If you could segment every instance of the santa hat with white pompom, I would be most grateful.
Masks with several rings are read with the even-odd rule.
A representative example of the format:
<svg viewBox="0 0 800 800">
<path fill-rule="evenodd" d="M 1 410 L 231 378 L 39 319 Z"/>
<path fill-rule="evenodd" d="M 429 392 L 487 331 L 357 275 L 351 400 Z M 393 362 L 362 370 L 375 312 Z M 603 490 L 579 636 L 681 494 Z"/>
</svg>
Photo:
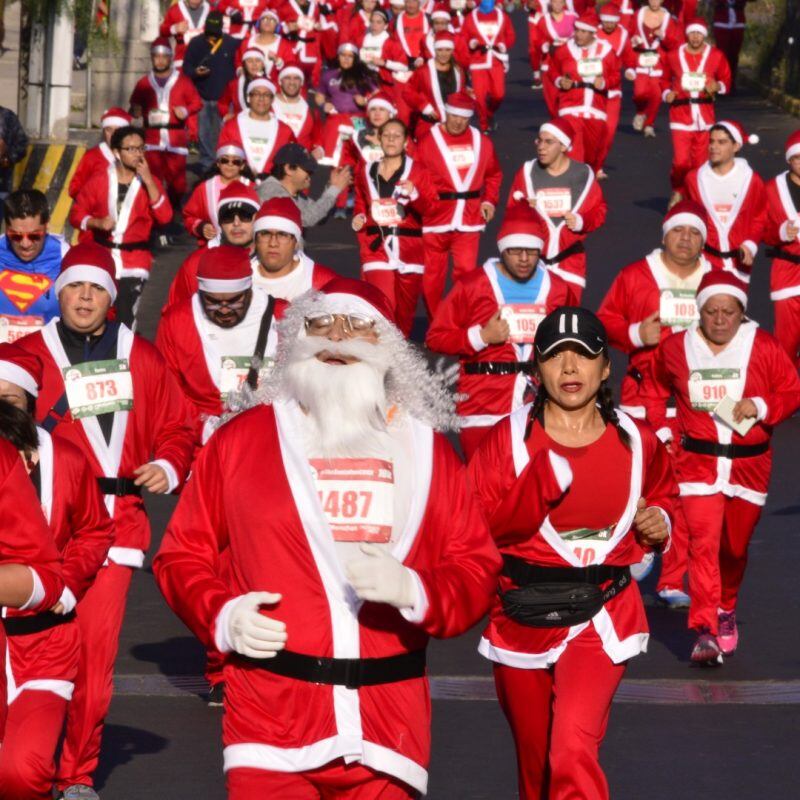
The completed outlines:
<svg viewBox="0 0 800 800">
<path fill-rule="evenodd" d="M 716 128 L 723 128 L 731 137 L 735 142 L 741 145 L 747 144 L 754 145 L 759 143 L 760 137 L 756 134 L 747 134 L 741 124 L 735 121 L 725 120 L 716 122 L 712 127 L 712 130 Z"/>
</svg>

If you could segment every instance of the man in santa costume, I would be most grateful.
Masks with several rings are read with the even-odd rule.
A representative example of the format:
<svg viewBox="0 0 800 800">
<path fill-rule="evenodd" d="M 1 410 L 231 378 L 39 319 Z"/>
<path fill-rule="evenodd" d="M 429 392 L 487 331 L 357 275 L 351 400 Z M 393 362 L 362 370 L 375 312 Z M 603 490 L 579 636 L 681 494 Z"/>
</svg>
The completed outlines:
<svg viewBox="0 0 800 800">
<path fill-rule="evenodd" d="M 465 479 L 464 468 L 441 432 L 455 421 L 452 395 L 395 326 L 385 297 L 370 284 L 339 278 L 293 302 L 280 326 L 279 349 L 273 375 L 252 398 L 255 405 L 220 428 L 200 454 L 153 565 L 157 581 L 171 607 L 202 641 L 228 653 L 223 741 L 229 799 L 330 795 L 341 797 L 413 798 L 426 791 L 430 741 L 430 697 L 424 668 L 427 638 L 456 636 L 478 620 L 489 605 L 500 562 Z M 230 558 L 232 569 L 224 580 L 219 573 L 220 557 Z M 224 511 L 234 507 L 243 513 L 232 516 Z"/>
<path fill-rule="evenodd" d="M 417 160 L 428 173 L 438 193 L 439 202 L 430 208 L 423 217 L 423 242 L 425 250 L 425 270 L 423 276 L 423 293 L 429 317 L 433 317 L 444 292 L 450 253 L 454 262 L 453 280 L 457 281 L 476 268 L 480 233 L 494 216 L 502 180 L 502 172 L 491 140 L 469 124 L 475 110 L 475 100 L 463 91 L 448 96 L 445 108 L 445 121 L 434 125 L 417 147 Z"/>
<path fill-rule="evenodd" d="M 74 200 L 82 187 L 96 171 L 103 170 L 114 164 L 115 159 L 110 147 L 112 135 L 118 128 L 132 125 L 132 117 L 127 111 L 118 107 L 112 107 L 105 111 L 100 121 L 100 125 L 102 132 L 102 141 L 85 152 L 81 158 L 69 184 L 68 191 L 69 196 Z"/>
<path fill-rule="evenodd" d="M 322 63 L 320 48 L 319 34 L 323 27 L 320 17 L 320 0 L 283 0 L 274 4 L 284 32 L 283 37 L 295 44 L 293 49 L 296 62 L 304 72 L 309 85 L 316 85 L 319 79 Z"/>
<path fill-rule="evenodd" d="M 662 225 L 662 245 L 643 258 L 623 268 L 614 280 L 597 313 L 608 333 L 609 343 L 628 356 L 628 367 L 622 381 L 620 408 L 635 419 L 646 419 L 647 411 L 644 384 L 646 377 L 652 377 L 658 345 L 672 334 L 692 326 L 699 318 L 695 298 L 701 279 L 712 267 L 702 254 L 707 232 L 707 215 L 702 207 L 691 201 L 681 201 L 669 210 Z M 672 608 L 689 607 L 689 598 L 684 589 L 687 559 L 688 531 L 681 511 L 678 506 L 670 550 L 664 554 L 657 590 L 660 601 Z M 667 415 L 674 429 L 674 409 L 668 409 Z M 651 555 L 642 569 L 648 571 L 653 559 Z"/>
<path fill-rule="evenodd" d="M 253 289 L 253 271 L 249 255 L 245 248 L 224 244 L 206 251 L 200 259 L 197 274 L 198 290 L 193 296 L 171 306 L 169 313 L 161 318 L 155 343 L 192 407 L 198 444 L 205 443 L 224 408 L 228 395 L 239 390 L 246 380 L 250 380 L 255 388 L 261 366 L 266 364 L 265 356 L 274 354 L 276 339 L 272 324 L 275 313 L 275 300 L 259 288 Z"/>
<path fill-rule="evenodd" d="M 175 39 L 175 65 L 178 69 L 182 66 L 185 50 L 191 40 L 204 33 L 206 19 L 211 9 L 211 4 L 205 0 L 178 0 L 167 9 L 160 26 L 159 33 L 160 37 L 171 37 Z"/>
<path fill-rule="evenodd" d="M 409 131 L 400 119 L 392 119 L 385 122 L 377 133 L 382 156 L 381 161 L 359 164 L 355 178 L 355 200 L 352 227 L 357 234 L 363 278 L 379 288 L 388 299 L 399 329 L 408 337 L 411 332 L 417 307 L 424 266 L 422 215 L 429 206 L 438 202 L 438 196 L 424 170 L 406 152 Z"/>
<path fill-rule="evenodd" d="M 599 178 L 605 177 L 602 167 L 607 150 L 607 104 L 609 92 L 618 89 L 620 85 L 621 66 L 612 46 L 606 41 L 599 40 L 596 36 L 600 21 L 592 10 L 584 13 L 576 22 L 572 39 L 555 53 L 551 65 L 552 78 L 558 91 L 558 116 L 568 118 L 575 132 L 573 143 L 574 157 L 584 161 L 592 167 Z"/>
<path fill-rule="evenodd" d="M 415 114 L 412 118 L 413 129 L 417 140 L 421 140 L 433 125 L 444 120 L 446 115 L 445 100 L 450 94 L 461 92 L 466 85 L 464 72 L 454 57 L 456 43 L 455 36 L 450 33 L 437 33 L 434 42 L 434 55 L 424 66 L 413 71 L 410 79 L 403 89 L 403 98 L 408 107 L 414 110 Z"/>
<path fill-rule="evenodd" d="M 0 795 L 6 800 L 51 800 L 56 771 L 54 758 L 80 662 L 80 638 L 74 610 L 101 568 L 114 538 L 114 529 L 86 456 L 76 447 L 59 436 L 54 438 L 34 422 L 35 403 L 42 381 L 42 364 L 38 357 L 14 345 L 0 345 L 0 421 L 0 437 L 9 440 L 21 455 L 58 548 L 66 588 L 53 608 L 38 613 L 6 610 L 3 626 L 8 637 L 7 681 L 8 714 L 0 754 Z"/>
<path fill-rule="evenodd" d="M 710 128 L 709 137 L 708 160 L 703 166 L 687 174 L 684 184 L 684 197 L 702 205 L 706 210 L 709 224 L 705 252 L 714 267 L 733 271 L 740 279 L 749 282 L 754 259 L 766 225 L 767 203 L 763 180 L 750 166 L 746 160 L 737 156 L 744 144 L 756 144 L 760 138 L 754 134 L 748 135 L 738 122 L 725 120 L 716 123 Z"/>
<path fill-rule="evenodd" d="M 260 76 L 249 83 L 247 91 L 248 108 L 224 124 L 220 133 L 218 146 L 234 143 L 241 147 L 245 152 L 248 165 L 257 181 L 262 181 L 269 176 L 275 154 L 287 143 L 294 141 L 294 134 L 289 126 L 279 120 L 271 107 L 276 91 L 274 84 L 266 78 Z"/>
<path fill-rule="evenodd" d="M 722 52 L 731 69 L 731 77 L 730 92 L 735 91 L 736 77 L 738 68 L 739 56 L 743 42 L 746 25 L 746 5 L 754 0 L 713 0 L 713 25 L 715 42 Z"/>
<path fill-rule="evenodd" d="M 197 274 L 199 263 L 206 249 L 213 249 L 223 244 L 231 245 L 242 248 L 250 255 L 251 261 L 255 263 L 253 236 L 253 221 L 260 206 L 260 202 L 254 188 L 239 181 L 232 181 L 220 194 L 215 215 L 220 228 L 220 234 L 209 241 L 206 248 L 199 248 L 190 254 L 182 264 L 171 283 L 167 301 L 162 311 L 163 314 L 174 303 L 191 297 L 197 290 Z"/>
<path fill-rule="evenodd" d="M 670 51 L 664 61 L 661 83 L 663 100 L 670 106 L 670 125 L 673 147 L 673 158 L 670 179 L 675 200 L 680 193 L 687 173 L 702 166 L 708 155 L 709 130 L 716 120 L 714 106 L 717 95 L 724 95 L 729 91 L 731 79 L 730 69 L 722 52 L 706 42 L 708 29 L 704 19 L 691 20 L 686 27 L 687 42 Z"/>
<path fill-rule="evenodd" d="M 153 225 L 165 226 L 172 220 L 172 207 L 160 181 L 152 175 L 145 154 L 144 138 L 139 128 L 122 126 L 112 135 L 111 148 L 116 163 L 94 174 L 79 192 L 70 211 L 69 219 L 72 226 L 81 231 L 80 242 L 93 241 L 108 249 L 115 265 L 115 278 L 119 283 L 119 299 L 116 306 L 118 320 L 134 328 L 138 302 L 151 269 L 153 257 L 149 242 Z"/>
<path fill-rule="evenodd" d="M 544 243 L 542 258 L 549 271 L 565 280 L 571 286 L 571 303 L 579 303 L 586 284 L 586 260 L 584 242 L 586 235 L 602 226 L 605 220 L 607 208 L 603 193 L 590 167 L 572 157 L 572 146 L 575 132 L 568 118 L 560 117 L 545 123 L 540 127 L 536 143 L 536 158 L 524 163 L 513 179 L 507 203 L 507 210 L 513 204 L 522 203 L 531 207 L 543 223 Z"/>
<path fill-rule="evenodd" d="M 778 175 L 767 184 L 768 217 L 764 238 L 768 246 L 766 254 L 772 258 L 770 278 L 770 296 L 774 303 L 775 325 L 775 335 L 793 361 L 797 362 L 800 351 L 800 131 L 796 131 L 786 140 L 785 157 L 789 169 Z"/>
<path fill-rule="evenodd" d="M 509 68 L 509 54 L 515 42 L 515 33 L 510 17 L 500 8 L 495 6 L 495 0 L 481 0 L 480 4 L 466 16 L 459 36 L 469 55 L 464 66 L 468 69 L 477 106 L 478 119 L 481 132 L 486 133 L 494 127 L 494 117 L 505 96 L 506 73 Z"/>
<path fill-rule="evenodd" d="M 689 585 L 691 602 L 688 625 L 698 633 L 691 657 L 693 662 L 708 665 L 721 664 L 723 656 L 735 653 L 738 643 L 736 605 L 747 562 L 748 545 L 766 501 L 772 462 L 770 441 L 774 427 L 792 415 L 800 406 L 800 381 L 797 370 L 777 341 L 746 316 L 747 284 L 728 271 L 712 270 L 701 280 L 696 300 L 701 320 L 682 333 L 674 334 L 661 344 L 655 366 L 649 400 L 648 416 L 664 440 L 671 440 L 674 466 L 689 532 Z M 664 397 L 673 392 L 677 406 L 677 433 L 667 426 Z"/>
<path fill-rule="evenodd" d="M 41 390 L 37 399 L 36 416 L 44 429 L 76 445 L 88 459 L 117 530 L 107 563 L 81 602 L 77 611 L 82 643 L 81 662 L 69 711 L 59 770 L 58 789 L 92 786 L 92 775 L 98 764 L 103 723 L 111 698 L 113 667 L 128 589 L 135 568 L 142 568 L 151 533 L 142 498 L 144 488 L 156 495 L 174 491 L 185 479 L 193 449 L 193 435 L 188 407 L 175 380 L 154 345 L 135 335 L 124 323 L 108 321 L 108 313 L 118 296 L 114 261 L 107 249 L 88 241 L 74 246 L 65 257 L 56 287 L 62 316 L 52 320 L 39 332 L 20 340 L 19 346 L 41 358 L 44 370 Z M 91 798 L 92 794 L 76 792 L 78 797 Z"/>
<path fill-rule="evenodd" d="M 129 100 L 132 115 L 135 119 L 143 121 L 145 131 L 146 157 L 152 172 L 166 186 L 173 206 L 178 207 L 186 190 L 186 163 L 189 141 L 197 140 L 197 115 L 204 105 L 192 81 L 172 65 L 172 49 L 167 38 L 159 38 L 154 41 L 150 49 L 152 70 L 138 81 Z"/>
<path fill-rule="evenodd" d="M 400 45 L 410 70 L 416 69 L 424 65 L 424 44 L 430 29 L 430 24 L 426 15 L 422 12 L 420 0 L 406 0 L 403 9 L 396 16 L 393 22 L 391 32 Z"/>
<path fill-rule="evenodd" d="M 321 158 L 324 154 L 321 144 L 321 123 L 318 111 L 308 103 L 302 92 L 305 80 L 304 72 L 296 65 L 289 65 L 282 68 L 278 75 L 278 91 L 273 101 L 272 107 L 278 120 L 286 124 L 292 131 L 295 141 L 317 158 Z"/>
<path fill-rule="evenodd" d="M 432 351 L 459 357 L 460 369 L 457 391 L 463 397 L 458 408 L 461 424 L 459 437 L 465 458 L 470 459 L 491 427 L 521 406 L 531 390 L 531 349 L 537 326 L 551 310 L 568 303 L 570 292 L 568 284 L 547 269 L 539 257 L 543 247 L 542 224 L 533 210 L 524 205 L 514 205 L 507 211 L 496 242 L 500 256 L 491 258 L 455 286 L 438 308 L 426 337 L 426 345 Z"/>
<path fill-rule="evenodd" d="M 622 14 L 618 5 L 612 1 L 603 5 L 599 13 L 600 26 L 597 32 L 597 40 L 609 42 L 621 66 L 631 57 L 630 34 L 627 28 L 621 24 Z M 621 109 L 622 99 L 622 91 L 621 87 L 609 90 L 606 106 L 606 152 L 604 158 L 606 158 L 612 146 L 617 131 Z"/>
</svg>

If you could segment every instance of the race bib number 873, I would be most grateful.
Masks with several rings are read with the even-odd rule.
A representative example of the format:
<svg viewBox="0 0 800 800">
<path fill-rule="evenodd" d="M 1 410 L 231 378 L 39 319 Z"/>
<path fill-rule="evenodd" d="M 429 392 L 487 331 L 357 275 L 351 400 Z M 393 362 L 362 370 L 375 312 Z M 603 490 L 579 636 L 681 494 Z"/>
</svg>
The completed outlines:
<svg viewBox="0 0 800 800">
<path fill-rule="evenodd" d="M 129 411 L 133 406 L 133 392 L 132 379 L 127 359 L 114 359 L 92 362 L 87 362 L 66 367 L 62 370 L 70 412 L 75 419 L 120 411 Z"/>
</svg>

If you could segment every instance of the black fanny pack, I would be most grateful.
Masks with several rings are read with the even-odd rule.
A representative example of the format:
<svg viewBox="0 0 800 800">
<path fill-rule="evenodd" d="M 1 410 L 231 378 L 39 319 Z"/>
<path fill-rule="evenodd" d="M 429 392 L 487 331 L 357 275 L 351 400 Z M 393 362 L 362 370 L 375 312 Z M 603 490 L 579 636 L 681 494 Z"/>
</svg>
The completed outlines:
<svg viewBox="0 0 800 800">
<path fill-rule="evenodd" d="M 631 582 L 630 568 L 626 567 L 599 565 L 582 568 L 555 568 L 536 566 L 510 555 L 503 555 L 503 573 L 520 587 L 499 594 L 505 615 L 516 622 L 532 627 L 543 628 L 568 627 L 586 622 L 593 618 L 607 602 L 626 588 Z M 610 585 L 604 590 L 599 586 L 610 581 Z"/>
</svg>

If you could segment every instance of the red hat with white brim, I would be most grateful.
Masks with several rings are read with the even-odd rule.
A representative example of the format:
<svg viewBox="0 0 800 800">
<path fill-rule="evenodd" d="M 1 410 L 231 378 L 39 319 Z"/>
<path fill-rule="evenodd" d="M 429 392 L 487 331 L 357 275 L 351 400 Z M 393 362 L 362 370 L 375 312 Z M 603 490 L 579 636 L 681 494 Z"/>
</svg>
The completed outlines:
<svg viewBox="0 0 800 800">
<path fill-rule="evenodd" d="M 256 24 L 257 26 L 263 18 L 268 17 L 274 19 L 276 23 L 280 23 L 280 18 L 278 14 L 275 10 L 271 9 L 264 9 L 259 15 Z"/>
<path fill-rule="evenodd" d="M 57 296 L 67 284 L 89 282 L 97 285 L 108 291 L 113 305 L 117 296 L 116 264 L 109 250 L 94 242 L 88 241 L 72 246 L 62 260 L 60 273 L 55 282 L 54 288 Z"/>
<path fill-rule="evenodd" d="M 38 397 L 38 392 L 42 383 L 43 373 L 43 365 L 38 356 L 12 343 L 1 343 L 0 348 L 0 379 L 18 386 L 34 397 Z"/>
<path fill-rule="evenodd" d="M 301 82 L 305 83 L 305 75 L 301 69 L 294 65 L 287 65 L 282 68 L 278 75 L 279 82 L 280 81 L 287 77 L 292 77 L 292 76 L 300 78 Z"/>
<path fill-rule="evenodd" d="M 233 293 L 242 292 L 252 287 L 252 268 L 247 248 L 222 243 L 219 247 L 208 249 L 204 252 L 199 261 L 197 274 L 199 291 L 217 293 Z"/>
<path fill-rule="evenodd" d="M 218 158 L 222 156 L 236 156 L 243 159 L 246 157 L 244 148 L 233 142 L 230 142 L 219 145 L 216 151 L 216 157 Z"/>
<path fill-rule="evenodd" d="M 394 316 L 390 302 L 382 291 L 373 285 L 364 281 L 341 277 L 336 277 L 324 285 L 321 290 L 324 296 L 323 309 L 326 313 L 347 315 L 353 314 L 376 319 L 381 319 L 394 324 Z"/>
<path fill-rule="evenodd" d="M 339 54 L 347 52 L 358 54 L 359 50 L 358 46 L 351 42 L 345 42 L 340 44 L 337 50 L 338 55 Z"/>
<path fill-rule="evenodd" d="M 544 245 L 541 224 L 533 210 L 529 206 L 521 204 L 510 205 L 506 213 L 500 228 L 497 241 L 498 249 L 502 252 L 510 248 L 520 248 L 541 250 Z"/>
<path fill-rule="evenodd" d="M 741 145 L 748 144 L 753 145 L 759 143 L 760 139 L 757 134 L 752 134 L 748 135 L 741 124 L 735 121 L 725 120 L 715 122 L 712 127 L 723 127 L 729 134 L 734 141 Z"/>
<path fill-rule="evenodd" d="M 619 7 L 616 3 L 610 2 L 601 7 L 599 14 L 599 18 L 601 22 L 620 21 L 621 17 L 621 11 Z"/>
<path fill-rule="evenodd" d="M 693 201 L 689 200 L 682 200 L 674 205 L 666 214 L 662 226 L 662 234 L 665 235 L 671 230 L 676 227 L 686 225 L 694 228 L 700 232 L 704 242 L 707 238 L 707 227 L 708 223 L 707 214 L 704 207 Z"/>
<path fill-rule="evenodd" d="M 260 61 L 264 64 L 266 63 L 266 57 L 263 51 L 257 48 L 248 48 L 243 54 L 242 59 L 243 61 L 249 59 L 256 59 Z"/>
<path fill-rule="evenodd" d="M 382 108 L 388 111 L 393 116 L 397 115 L 397 110 L 388 94 L 382 91 L 378 91 L 373 93 L 368 100 L 366 108 L 368 112 L 371 108 Z"/>
<path fill-rule="evenodd" d="M 540 125 L 539 134 L 546 132 L 554 136 L 561 144 L 570 149 L 575 136 L 575 131 L 573 126 L 567 119 L 558 117 Z"/>
<path fill-rule="evenodd" d="M 249 96 L 255 89 L 266 89 L 274 95 L 276 92 L 276 87 L 271 81 L 264 77 L 257 77 L 248 84 L 247 89 L 247 95 Z"/>
<path fill-rule="evenodd" d="M 225 187 L 220 194 L 217 204 L 217 208 L 218 214 L 224 206 L 231 204 L 237 204 L 238 206 L 247 205 L 251 207 L 254 211 L 258 211 L 261 203 L 256 191 L 252 185 L 244 184 L 242 181 L 234 180 Z"/>
<path fill-rule="evenodd" d="M 740 302 L 745 310 L 747 306 L 747 284 L 742 281 L 731 272 L 724 270 L 712 270 L 704 275 L 699 285 L 696 297 L 697 308 L 702 309 L 706 302 L 713 296 L 722 294 L 732 296 Z"/>
<path fill-rule="evenodd" d="M 435 34 L 434 41 L 434 50 L 439 49 L 455 49 L 455 36 L 451 33 L 446 31 L 442 31 Z"/>
<path fill-rule="evenodd" d="M 117 128 L 128 126 L 132 124 L 132 118 L 130 114 L 120 107 L 113 107 L 106 110 L 101 118 L 100 124 L 102 128 L 110 127 Z"/>
<path fill-rule="evenodd" d="M 173 55 L 173 50 L 170 42 L 167 37 L 159 37 L 152 42 L 150 50 L 151 54 L 167 54 L 171 56 Z"/>
<path fill-rule="evenodd" d="M 435 6 L 433 11 L 430 16 L 431 20 L 440 19 L 450 21 L 451 17 L 449 9 L 445 6 L 440 4 Z"/>
<path fill-rule="evenodd" d="M 476 105 L 473 97 L 463 91 L 450 93 L 446 98 L 445 109 L 446 113 L 465 118 L 471 118 L 476 110 Z"/>
<path fill-rule="evenodd" d="M 599 20 L 595 12 L 591 10 L 587 10 L 575 21 L 574 26 L 577 29 L 592 32 L 596 32 L 599 26 Z"/>
<path fill-rule="evenodd" d="M 794 156 L 800 155 L 800 129 L 791 134 L 787 140 L 785 148 L 785 157 L 787 162 Z"/>
<path fill-rule="evenodd" d="M 694 32 L 701 33 L 705 36 L 708 36 L 708 26 L 705 20 L 701 18 L 694 18 L 686 24 L 685 31 L 687 35 Z"/>
<path fill-rule="evenodd" d="M 275 197 L 264 202 L 261 206 L 256 217 L 254 225 L 254 233 L 265 231 L 281 231 L 293 235 L 299 242 L 302 238 L 302 222 L 300 210 L 292 199 L 288 197 Z"/>
</svg>

